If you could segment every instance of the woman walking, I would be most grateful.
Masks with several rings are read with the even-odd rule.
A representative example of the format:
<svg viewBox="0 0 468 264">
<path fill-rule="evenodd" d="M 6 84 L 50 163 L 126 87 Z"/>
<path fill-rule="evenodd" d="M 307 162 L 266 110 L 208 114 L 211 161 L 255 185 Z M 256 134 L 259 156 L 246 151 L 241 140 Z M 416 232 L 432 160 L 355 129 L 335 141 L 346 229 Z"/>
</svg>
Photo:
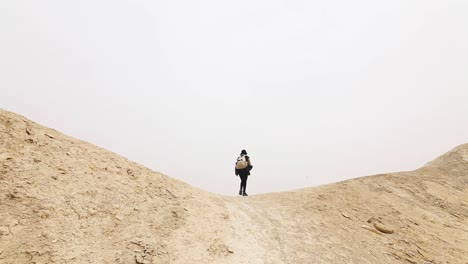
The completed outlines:
<svg viewBox="0 0 468 264">
<path fill-rule="evenodd" d="M 250 171 L 253 167 L 250 160 L 249 156 L 247 156 L 247 154 L 246 150 L 242 150 L 240 155 L 237 159 L 235 169 L 235 174 L 239 176 L 241 180 L 239 192 L 239 195 L 248 196 L 246 192 L 247 181 L 249 174 L 250 176 Z"/>
</svg>

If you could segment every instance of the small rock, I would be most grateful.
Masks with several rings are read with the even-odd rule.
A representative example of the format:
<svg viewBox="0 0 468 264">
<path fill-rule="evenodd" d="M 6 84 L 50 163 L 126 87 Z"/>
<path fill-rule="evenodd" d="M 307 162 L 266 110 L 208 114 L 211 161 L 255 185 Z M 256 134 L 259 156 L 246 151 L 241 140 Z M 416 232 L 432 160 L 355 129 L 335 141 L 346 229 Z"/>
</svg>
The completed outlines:
<svg viewBox="0 0 468 264">
<path fill-rule="evenodd" d="M 228 252 L 232 254 L 234 253 L 233 249 L 228 247 L 227 249 L 227 253 Z"/>
<path fill-rule="evenodd" d="M 381 220 L 380 217 L 378 218 L 371 217 L 367 222 L 372 224 L 374 227 L 374 228 L 383 233 L 390 234 L 394 232 L 394 230 L 384 225 Z"/>
<path fill-rule="evenodd" d="M 20 198 L 19 197 L 17 194 L 17 192 L 12 192 L 14 193 L 8 193 L 7 196 L 8 198 L 13 200 L 14 199 Z"/>
<path fill-rule="evenodd" d="M 92 216 L 96 215 L 97 211 L 93 209 L 89 209 L 88 212 L 89 215 Z"/>
<path fill-rule="evenodd" d="M 373 225 L 377 230 L 383 233 L 389 234 L 394 233 L 394 230 L 380 223 L 376 222 L 374 222 Z"/>
<path fill-rule="evenodd" d="M 381 235 L 381 233 L 380 233 L 375 229 L 371 227 L 365 225 L 361 225 L 361 228 L 368 230 L 379 235 Z"/>
<path fill-rule="evenodd" d="M 41 218 L 44 219 L 49 218 L 50 214 L 50 211 L 46 210 L 44 210 L 40 215 Z"/>
<path fill-rule="evenodd" d="M 18 219 L 14 219 L 11 221 L 10 222 L 9 226 L 11 227 L 15 227 L 16 226 L 20 224 L 18 223 L 20 223 Z"/>
<path fill-rule="evenodd" d="M 370 223 L 377 222 L 381 222 L 380 219 L 372 217 L 368 219 L 367 222 Z"/>
<path fill-rule="evenodd" d="M 48 134 L 43 134 L 46 136 L 52 139 L 55 139 L 55 137 Z"/>
<path fill-rule="evenodd" d="M 32 135 L 32 131 L 28 128 L 26 128 L 26 132 L 28 135 Z"/>
<path fill-rule="evenodd" d="M 140 255 L 135 255 L 135 260 L 136 264 L 144 264 L 145 262 L 144 263 L 144 258 Z"/>
<path fill-rule="evenodd" d="M 6 236 L 10 235 L 10 232 L 8 227 L 6 226 L 0 226 L 0 236 Z"/>
<path fill-rule="evenodd" d="M 167 193 L 171 195 L 173 199 L 174 198 L 179 198 L 177 196 L 173 194 L 170 190 L 166 189 Z"/>
<path fill-rule="evenodd" d="M 342 212 L 341 211 L 342 216 L 344 216 L 346 218 L 351 219 L 348 215 Z"/>
</svg>

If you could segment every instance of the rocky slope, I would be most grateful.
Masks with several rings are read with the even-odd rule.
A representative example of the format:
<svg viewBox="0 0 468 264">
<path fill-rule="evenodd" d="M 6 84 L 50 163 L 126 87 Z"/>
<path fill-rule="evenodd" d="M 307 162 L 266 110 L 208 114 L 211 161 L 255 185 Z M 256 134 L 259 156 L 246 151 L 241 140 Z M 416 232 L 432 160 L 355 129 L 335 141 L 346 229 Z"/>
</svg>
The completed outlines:
<svg viewBox="0 0 468 264">
<path fill-rule="evenodd" d="M 463 144 L 416 171 L 385 174 L 360 178 L 314 188 L 246 197 L 223 197 L 199 190 L 184 183 L 148 169 L 113 153 L 39 125 L 13 113 L 0 110 L 0 263 L 374 263 L 468 263 L 468 144 Z"/>
</svg>

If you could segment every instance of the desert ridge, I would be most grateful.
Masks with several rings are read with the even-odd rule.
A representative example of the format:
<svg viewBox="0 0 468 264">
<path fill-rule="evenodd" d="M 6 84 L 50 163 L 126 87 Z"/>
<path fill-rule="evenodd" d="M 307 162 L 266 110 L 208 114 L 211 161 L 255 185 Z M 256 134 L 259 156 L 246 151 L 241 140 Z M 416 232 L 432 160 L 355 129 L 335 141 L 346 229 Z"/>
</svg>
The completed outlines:
<svg viewBox="0 0 468 264">
<path fill-rule="evenodd" d="M 468 144 L 461 145 L 414 171 L 380 174 L 311 188 L 245 197 L 227 197 L 213 194 L 193 187 L 183 182 L 146 168 L 114 153 L 40 125 L 26 118 L 4 110 L 0 110 L 0 263 L 386 263 L 465 263 L 468 255 L 468 190 Z"/>
</svg>

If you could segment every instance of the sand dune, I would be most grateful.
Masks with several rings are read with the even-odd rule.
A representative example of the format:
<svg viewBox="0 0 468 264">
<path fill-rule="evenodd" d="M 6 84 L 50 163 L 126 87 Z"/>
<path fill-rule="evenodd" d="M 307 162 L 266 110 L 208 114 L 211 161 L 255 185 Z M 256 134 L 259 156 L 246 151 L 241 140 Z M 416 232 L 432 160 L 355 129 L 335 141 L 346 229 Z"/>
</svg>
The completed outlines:
<svg viewBox="0 0 468 264">
<path fill-rule="evenodd" d="M 375 175 L 312 188 L 246 197 L 224 197 L 199 190 L 179 181 L 148 169 L 116 154 L 42 126 L 16 114 L 0 110 L 0 263 L 328 263 L 468 263 L 468 144 L 461 145 L 416 171 Z"/>
</svg>

